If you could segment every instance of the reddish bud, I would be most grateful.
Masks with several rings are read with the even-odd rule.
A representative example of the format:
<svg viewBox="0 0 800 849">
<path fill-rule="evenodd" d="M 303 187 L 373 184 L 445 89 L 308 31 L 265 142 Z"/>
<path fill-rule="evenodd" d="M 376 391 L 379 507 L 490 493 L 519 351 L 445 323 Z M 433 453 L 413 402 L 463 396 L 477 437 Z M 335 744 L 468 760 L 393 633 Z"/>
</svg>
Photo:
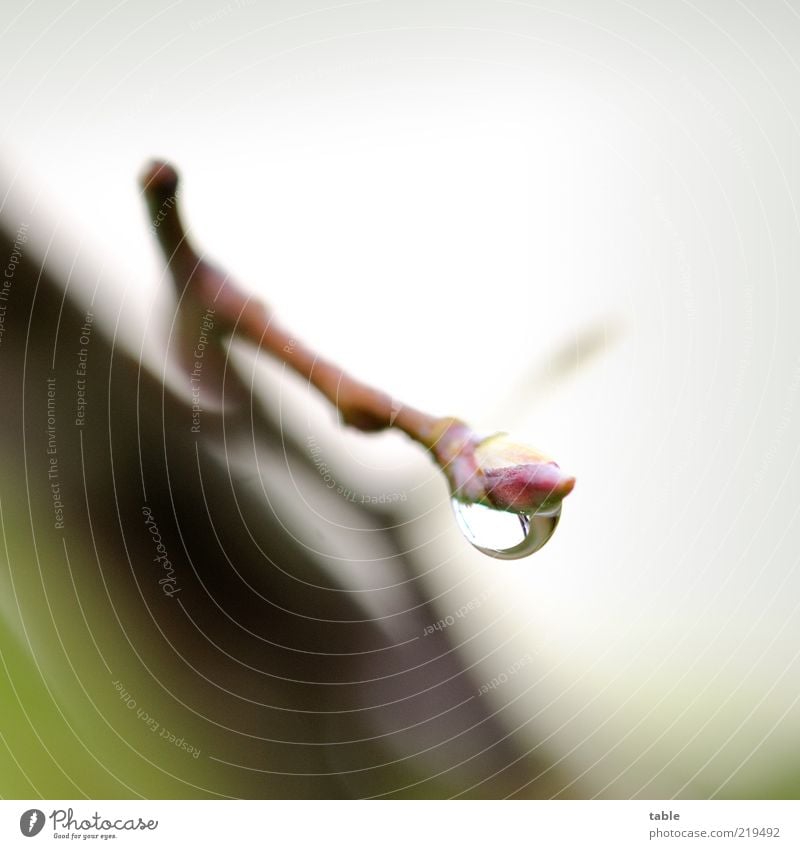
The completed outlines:
<svg viewBox="0 0 800 849">
<path fill-rule="evenodd" d="M 476 447 L 475 456 L 485 491 L 483 502 L 495 508 L 520 513 L 549 512 L 558 508 L 562 499 L 571 492 L 575 484 L 575 478 L 564 473 L 554 461 L 532 448 L 509 440 L 505 435 L 499 434 L 481 441 Z"/>
</svg>

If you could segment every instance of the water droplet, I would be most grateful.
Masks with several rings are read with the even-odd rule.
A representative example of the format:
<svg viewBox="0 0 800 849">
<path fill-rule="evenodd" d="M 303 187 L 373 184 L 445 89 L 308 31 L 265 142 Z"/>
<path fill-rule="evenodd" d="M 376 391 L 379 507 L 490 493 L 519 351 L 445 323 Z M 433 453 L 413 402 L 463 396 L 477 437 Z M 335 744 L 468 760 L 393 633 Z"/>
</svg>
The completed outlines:
<svg viewBox="0 0 800 849">
<path fill-rule="evenodd" d="M 543 547 L 551 537 L 558 523 L 561 512 L 561 504 L 547 512 L 541 511 L 531 514 L 521 514 L 495 509 L 477 503 L 465 503 L 452 498 L 452 505 L 458 525 L 466 539 L 476 548 L 489 556 L 501 559 L 517 559 L 528 556 Z"/>
</svg>

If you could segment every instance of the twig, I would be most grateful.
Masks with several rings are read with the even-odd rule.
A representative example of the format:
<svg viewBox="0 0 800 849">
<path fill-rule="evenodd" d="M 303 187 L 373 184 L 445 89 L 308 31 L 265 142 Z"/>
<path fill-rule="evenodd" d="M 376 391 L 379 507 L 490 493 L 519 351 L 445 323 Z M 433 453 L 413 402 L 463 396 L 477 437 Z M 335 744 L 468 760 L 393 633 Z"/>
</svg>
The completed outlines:
<svg viewBox="0 0 800 849">
<path fill-rule="evenodd" d="M 178 176 L 174 168 L 165 162 L 152 162 L 142 175 L 141 183 L 156 234 L 180 297 L 180 318 L 185 326 L 196 328 L 199 316 L 210 307 L 214 309 L 216 339 L 221 346 L 222 336 L 236 332 L 261 349 L 265 350 L 303 377 L 336 407 L 345 423 L 368 433 L 391 428 L 399 429 L 430 452 L 448 480 L 452 496 L 467 502 L 475 502 L 523 514 L 555 507 L 572 489 L 576 479 L 563 473 L 552 460 L 526 446 L 510 442 L 501 434 L 482 439 L 464 422 L 454 417 L 435 417 L 407 405 L 398 404 L 389 394 L 359 381 L 287 332 L 274 318 L 266 306 L 242 292 L 225 273 L 217 269 L 195 250 L 184 229 L 178 205 Z"/>
</svg>

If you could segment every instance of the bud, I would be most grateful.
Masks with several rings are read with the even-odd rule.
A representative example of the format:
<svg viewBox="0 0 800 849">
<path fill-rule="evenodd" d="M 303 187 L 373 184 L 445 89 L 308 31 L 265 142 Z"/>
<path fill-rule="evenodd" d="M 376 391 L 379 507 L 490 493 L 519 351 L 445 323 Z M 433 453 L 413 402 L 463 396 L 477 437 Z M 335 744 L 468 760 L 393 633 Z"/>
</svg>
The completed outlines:
<svg viewBox="0 0 800 849">
<path fill-rule="evenodd" d="M 482 502 L 497 509 L 520 513 L 549 513 L 557 510 L 563 498 L 571 492 L 575 484 L 575 478 L 564 473 L 554 461 L 531 447 L 511 441 L 505 434 L 496 434 L 483 440 L 476 445 L 474 452 L 477 468 L 482 481 L 484 492 Z"/>
</svg>

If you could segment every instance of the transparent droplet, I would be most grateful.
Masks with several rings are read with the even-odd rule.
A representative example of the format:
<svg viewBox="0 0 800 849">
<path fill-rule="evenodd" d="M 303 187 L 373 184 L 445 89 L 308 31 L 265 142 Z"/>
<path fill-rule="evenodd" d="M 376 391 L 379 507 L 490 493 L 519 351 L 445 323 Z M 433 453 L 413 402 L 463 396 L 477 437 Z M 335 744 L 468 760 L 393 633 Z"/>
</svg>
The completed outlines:
<svg viewBox="0 0 800 849">
<path fill-rule="evenodd" d="M 561 512 L 561 504 L 549 511 L 538 511 L 532 514 L 521 514 L 495 509 L 477 503 L 465 503 L 453 498 L 451 501 L 458 525 L 466 539 L 476 548 L 489 556 L 501 559 L 519 559 L 534 553 L 545 545 L 555 531 Z"/>
</svg>

